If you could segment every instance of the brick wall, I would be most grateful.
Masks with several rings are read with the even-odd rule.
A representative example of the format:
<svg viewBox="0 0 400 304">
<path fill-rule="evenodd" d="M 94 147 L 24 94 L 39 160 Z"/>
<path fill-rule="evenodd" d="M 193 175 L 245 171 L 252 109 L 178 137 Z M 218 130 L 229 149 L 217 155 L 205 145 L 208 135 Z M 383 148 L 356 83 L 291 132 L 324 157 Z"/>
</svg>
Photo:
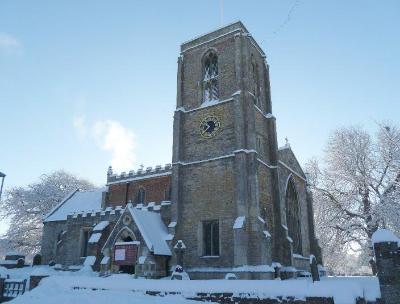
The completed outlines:
<svg viewBox="0 0 400 304">
<path fill-rule="evenodd" d="M 137 197 L 139 189 L 142 188 L 145 190 L 145 203 L 152 202 L 160 202 L 164 200 L 169 200 L 168 195 L 169 188 L 171 183 L 171 178 L 170 174 L 165 176 L 149 178 L 144 177 L 140 180 L 128 182 L 124 182 L 123 180 L 119 183 L 109 185 L 109 189 L 107 197 L 106 206 L 116 206 L 121 205 L 125 206 L 125 203 L 130 201 L 133 203 L 137 203 Z M 128 195 L 126 200 L 127 188 L 128 186 Z"/>
</svg>

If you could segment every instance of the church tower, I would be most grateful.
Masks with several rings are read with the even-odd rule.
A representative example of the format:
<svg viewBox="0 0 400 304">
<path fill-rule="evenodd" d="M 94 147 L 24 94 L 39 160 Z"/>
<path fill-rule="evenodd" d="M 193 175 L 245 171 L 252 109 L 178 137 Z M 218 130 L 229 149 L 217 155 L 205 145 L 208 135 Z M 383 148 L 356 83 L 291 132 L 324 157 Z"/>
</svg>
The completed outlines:
<svg viewBox="0 0 400 304">
<path fill-rule="evenodd" d="M 264 53 L 242 23 L 237 22 L 182 44 L 178 64 L 177 87 L 177 105 L 174 116 L 174 130 L 172 184 L 172 200 L 174 204 L 173 220 L 177 223 L 175 240 L 182 239 L 187 248 L 184 257 L 185 269 L 191 273 L 191 277 L 213 277 L 213 267 L 235 268 L 247 265 L 270 265 L 274 261 L 285 260 L 286 244 L 279 190 L 277 168 L 278 164 L 275 119 L 272 114 L 268 65 Z M 264 274 L 248 272 L 240 278 L 264 278 Z"/>
</svg>

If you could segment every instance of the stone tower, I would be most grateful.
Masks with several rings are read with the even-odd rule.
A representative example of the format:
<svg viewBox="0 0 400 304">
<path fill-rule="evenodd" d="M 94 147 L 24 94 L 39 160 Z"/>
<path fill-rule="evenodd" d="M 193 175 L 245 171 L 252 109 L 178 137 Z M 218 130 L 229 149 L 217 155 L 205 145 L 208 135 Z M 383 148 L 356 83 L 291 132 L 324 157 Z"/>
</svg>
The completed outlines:
<svg viewBox="0 0 400 304">
<path fill-rule="evenodd" d="M 285 232 L 282 227 L 282 220 L 277 168 L 277 143 L 275 125 L 275 119 L 272 114 L 268 66 L 265 54 L 241 22 L 237 22 L 182 44 L 178 64 L 177 87 L 177 105 L 174 117 L 173 170 L 172 177 L 172 200 L 175 204 L 173 219 L 177 222 L 175 239 L 182 239 L 187 247 L 184 262 L 187 269 L 207 267 L 218 267 L 233 268 L 245 265 L 271 265 L 271 261 L 284 261 L 285 249 Z M 248 273 L 249 278 L 256 275 Z"/>
</svg>

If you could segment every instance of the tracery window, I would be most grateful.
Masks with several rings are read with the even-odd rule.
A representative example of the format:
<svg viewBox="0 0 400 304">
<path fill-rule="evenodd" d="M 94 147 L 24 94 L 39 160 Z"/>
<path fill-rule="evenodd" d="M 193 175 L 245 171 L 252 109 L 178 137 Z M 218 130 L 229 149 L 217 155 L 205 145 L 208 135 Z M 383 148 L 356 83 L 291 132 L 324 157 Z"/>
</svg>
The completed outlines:
<svg viewBox="0 0 400 304">
<path fill-rule="evenodd" d="M 286 193 L 286 218 L 289 236 L 292 240 L 293 249 L 293 253 L 302 254 L 301 230 L 300 221 L 300 216 L 298 199 L 296 190 L 295 185 L 291 177 L 288 182 Z"/>
<path fill-rule="evenodd" d="M 203 90 L 203 96 L 204 102 L 219 100 L 218 73 L 218 58 L 216 54 L 211 52 L 207 54 L 204 62 L 204 67 Z"/>
</svg>

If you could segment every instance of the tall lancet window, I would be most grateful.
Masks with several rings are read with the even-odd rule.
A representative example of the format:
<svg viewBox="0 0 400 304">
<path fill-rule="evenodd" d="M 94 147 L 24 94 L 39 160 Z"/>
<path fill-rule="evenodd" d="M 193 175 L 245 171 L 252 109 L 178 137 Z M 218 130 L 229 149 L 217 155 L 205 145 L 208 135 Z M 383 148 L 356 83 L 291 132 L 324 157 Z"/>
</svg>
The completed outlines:
<svg viewBox="0 0 400 304">
<path fill-rule="evenodd" d="M 203 90 L 204 102 L 219 100 L 218 76 L 218 58 L 216 54 L 211 51 L 206 57 L 204 61 L 204 67 Z"/>
</svg>

